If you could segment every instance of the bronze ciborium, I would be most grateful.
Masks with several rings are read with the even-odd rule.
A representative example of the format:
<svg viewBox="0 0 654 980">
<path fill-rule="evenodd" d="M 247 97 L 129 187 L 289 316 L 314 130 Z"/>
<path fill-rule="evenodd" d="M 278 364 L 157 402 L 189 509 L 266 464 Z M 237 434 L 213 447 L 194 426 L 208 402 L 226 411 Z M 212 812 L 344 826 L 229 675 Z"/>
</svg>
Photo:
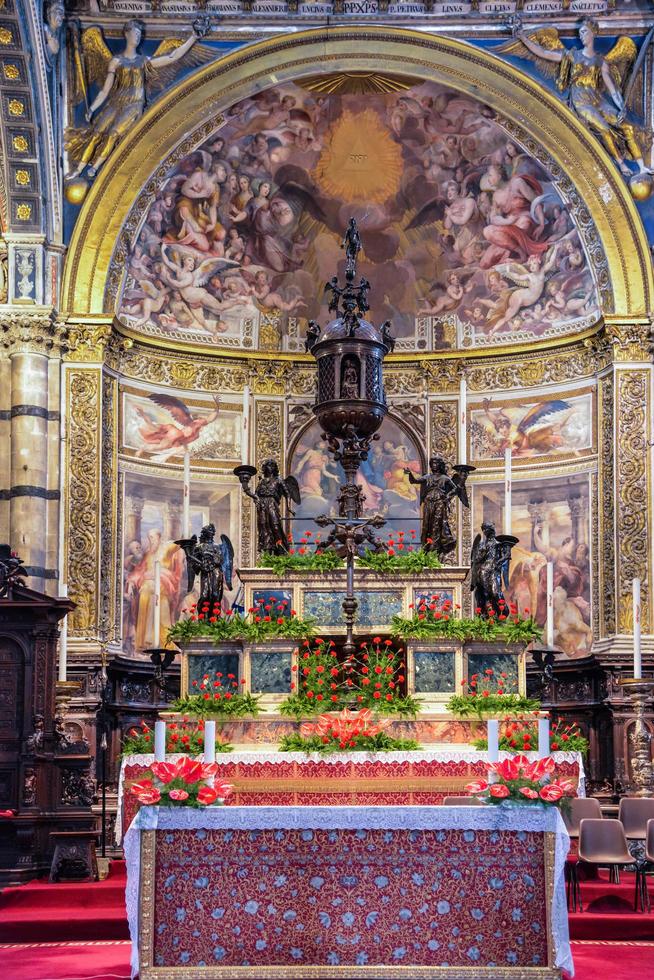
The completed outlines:
<svg viewBox="0 0 654 980">
<path fill-rule="evenodd" d="M 388 410 L 383 386 L 382 365 L 385 355 L 393 349 L 394 341 L 389 332 L 387 322 L 378 328 L 363 317 L 369 310 L 367 295 L 370 285 L 363 276 L 355 285 L 357 255 L 362 246 L 355 221 L 351 218 L 343 241 L 346 257 L 345 284 L 341 286 L 336 275 L 326 284 L 326 291 L 332 293 L 328 309 L 337 316 L 322 330 L 313 320 L 308 331 L 306 347 L 316 358 L 318 373 L 317 396 L 313 409 L 334 459 L 342 465 L 346 479 L 339 498 L 339 515 L 353 520 L 362 517 L 363 502 L 360 488 L 356 483 L 356 473 L 361 462 L 367 458 L 369 448 Z"/>
</svg>

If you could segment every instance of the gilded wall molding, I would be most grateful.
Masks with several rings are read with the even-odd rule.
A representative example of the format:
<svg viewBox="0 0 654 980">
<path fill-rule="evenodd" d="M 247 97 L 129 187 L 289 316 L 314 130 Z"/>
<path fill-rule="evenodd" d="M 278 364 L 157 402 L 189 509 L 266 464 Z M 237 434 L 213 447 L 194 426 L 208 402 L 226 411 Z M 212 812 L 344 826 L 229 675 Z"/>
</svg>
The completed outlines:
<svg viewBox="0 0 654 980">
<path fill-rule="evenodd" d="M 649 572 L 652 526 L 650 489 L 648 475 L 648 441 L 651 437 L 651 373 L 649 368 L 637 369 L 617 368 L 615 372 L 615 410 L 616 432 L 615 465 L 617 541 L 618 568 L 617 573 L 618 633 L 628 633 L 633 631 L 632 598 L 632 580 L 637 576 L 641 581 L 642 615 L 643 632 L 651 631 L 650 577 Z"/>
<path fill-rule="evenodd" d="M 365 71 L 382 60 L 388 71 L 438 81 L 474 96 L 483 91 L 485 102 L 518 127 L 529 119 L 529 138 L 546 150 L 563 172 L 573 174 L 579 200 L 583 201 L 608 264 L 613 297 L 611 308 L 620 315 L 644 315 L 652 304 L 653 280 L 644 230 L 629 192 L 601 145 L 561 101 L 539 83 L 489 53 L 448 36 L 440 37 L 404 28 L 332 26 L 274 37 L 239 49 L 194 73 L 150 108 L 112 156 L 112 166 L 104 168 L 90 191 L 74 230 L 65 270 L 64 304 L 69 311 L 101 313 L 105 306 L 105 294 L 112 251 L 136 198 L 160 165 L 188 134 L 209 119 L 214 127 L 218 111 L 266 84 L 273 72 L 279 83 L 322 70 L 337 71 Z"/>
<path fill-rule="evenodd" d="M 92 639 L 96 638 L 98 619 L 98 576 L 100 567 L 101 445 L 102 368 L 69 368 L 65 374 L 67 426 L 65 501 L 66 505 L 65 564 L 69 595 L 77 605 L 69 617 L 69 632 L 71 636 Z"/>
<path fill-rule="evenodd" d="M 119 640 L 120 619 L 119 598 L 123 589 L 118 591 L 114 569 L 121 566 L 118 529 L 119 508 L 118 503 L 118 381 L 106 372 L 102 379 L 102 454 L 100 564 L 100 623 L 107 632 L 109 639 Z"/>
<path fill-rule="evenodd" d="M 454 401 L 435 401 L 430 404 L 430 438 L 429 451 L 430 455 L 441 455 L 450 466 L 458 461 L 458 428 L 457 424 L 458 402 Z"/>
<path fill-rule="evenodd" d="M 599 440 L 599 510 L 602 532 L 598 557 L 598 573 L 601 608 L 600 636 L 610 636 L 616 632 L 616 592 L 614 487 L 615 473 L 614 450 L 614 383 L 613 374 L 609 373 L 600 380 L 598 390 Z"/>
</svg>

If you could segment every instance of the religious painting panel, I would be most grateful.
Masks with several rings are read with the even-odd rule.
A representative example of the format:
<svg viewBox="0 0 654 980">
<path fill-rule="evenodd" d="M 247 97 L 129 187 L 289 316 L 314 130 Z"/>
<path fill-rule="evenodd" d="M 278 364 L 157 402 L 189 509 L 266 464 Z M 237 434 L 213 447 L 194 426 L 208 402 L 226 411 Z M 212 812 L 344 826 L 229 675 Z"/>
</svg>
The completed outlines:
<svg viewBox="0 0 654 980">
<path fill-rule="evenodd" d="M 594 396 L 592 390 L 580 394 L 559 393 L 544 395 L 537 400 L 510 399 L 499 396 L 485 397 L 480 406 L 474 405 L 469 406 L 470 444 L 470 456 L 475 465 L 492 463 L 503 458 L 506 450 L 510 448 L 514 460 L 542 457 L 572 458 L 587 455 L 595 447 Z"/>
<path fill-rule="evenodd" d="M 222 402 L 219 396 L 205 398 L 177 396 L 166 390 L 146 393 L 142 388 L 124 388 L 122 392 L 121 419 L 121 449 L 126 456 L 148 460 L 156 464 L 180 463 L 185 453 L 189 453 L 192 462 L 230 468 L 241 460 L 242 412 L 237 406 Z"/>
<path fill-rule="evenodd" d="M 589 655 L 593 638 L 591 610 L 591 526 L 589 473 L 579 473 L 548 479 L 513 480 L 511 513 L 513 533 L 520 541 L 513 549 L 507 598 L 516 605 L 522 615 L 533 614 L 540 625 L 544 625 L 546 618 L 546 563 L 552 560 L 554 568 L 554 644 L 566 657 L 577 658 Z M 500 482 L 475 484 L 473 491 L 473 527 L 478 530 L 482 522 L 492 522 L 498 531 L 503 529 L 504 484 Z"/>
<path fill-rule="evenodd" d="M 405 428 L 392 418 L 386 417 L 379 431 L 380 438 L 372 443 L 367 460 L 361 463 L 356 479 L 365 494 L 364 517 L 380 512 L 388 521 L 380 536 L 401 531 L 408 543 L 415 535 L 419 540 L 419 488 L 411 484 L 405 469 L 419 475 L 423 470 L 422 454 L 417 442 Z M 316 527 L 312 519 L 324 513 L 335 515 L 338 511 L 337 498 L 340 485 L 345 482 L 345 475 L 340 463 L 335 463 L 327 451 L 318 421 L 314 421 L 304 430 L 291 452 L 288 470 L 298 481 L 303 502 L 295 508 L 296 517 L 293 523 L 293 536 L 296 541 L 309 530 L 315 535 Z"/>
<path fill-rule="evenodd" d="M 595 322 L 599 302 L 590 267 L 570 210 L 551 177 L 531 153 L 504 130 L 502 121 L 489 106 L 437 83 L 396 79 L 392 92 L 374 82 L 325 90 L 324 79 L 309 78 L 259 91 L 226 109 L 222 125 L 209 139 L 170 168 L 149 205 L 127 261 L 117 309 L 122 320 L 133 329 L 170 339 L 229 347 L 299 350 L 309 319 L 329 320 L 324 284 L 336 272 L 343 272 L 342 234 L 350 216 L 357 217 L 364 245 L 359 271 L 371 282 L 375 318 L 392 320 L 399 350 L 495 345 L 569 333 Z"/>
<path fill-rule="evenodd" d="M 177 479 L 156 474 L 149 469 L 127 470 L 124 479 L 122 563 L 123 603 L 122 637 L 124 653 L 140 657 L 147 648 L 164 645 L 168 630 L 199 597 L 199 579 L 189 589 L 184 553 L 175 542 L 182 537 L 183 485 L 180 473 Z M 212 477 L 211 482 L 196 478 L 191 484 L 191 504 L 190 511 L 191 533 L 199 536 L 202 527 L 209 522 L 215 524 L 217 535 L 227 534 L 238 552 L 240 512 L 239 491 L 234 479 Z M 157 560 L 161 569 L 161 625 L 159 638 L 154 636 L 154 573 Z M 235 591 L 225 593 L 223 603 L 226 610 L 237 596 Z"/>
</svg>

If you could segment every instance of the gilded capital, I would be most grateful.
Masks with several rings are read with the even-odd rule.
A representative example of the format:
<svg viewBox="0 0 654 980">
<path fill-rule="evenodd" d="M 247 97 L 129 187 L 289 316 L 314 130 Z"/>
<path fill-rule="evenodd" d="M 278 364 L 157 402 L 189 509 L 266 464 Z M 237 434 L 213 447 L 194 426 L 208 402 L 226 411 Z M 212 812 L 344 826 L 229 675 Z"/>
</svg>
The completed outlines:
<svg viewBox="0 0 654 980">
<path fill-rule="evenodd" d="M 32 353 L 55 357 L 59 357 L 66 348 L 67 342 L 67 334 L 65 322 L 58 318 L 55 310 L 51 307 L 32 307 L 28 309 L 9 310 L 3 314 L 0 326 L 0 342 L 3 352 L 8 356 L 18 353 Z"/>
<path fill-rule="evenodd" d="M 105 318 L 100 319 L 86 319 L 82 321 L 68 320 L 68 335 L 66 360 L 74 361 L 93 362 L 103 361 L 106 347 L 112 334 L 112 323 Z"/>
<path fill-rule="evenodd" d="M 653 328 L 651 318 L 640 318 L 630 321 L 607 318 L 604 327 L 604 336 L 612 349 L 614 361 L 651 361 Z"/>
</svg>

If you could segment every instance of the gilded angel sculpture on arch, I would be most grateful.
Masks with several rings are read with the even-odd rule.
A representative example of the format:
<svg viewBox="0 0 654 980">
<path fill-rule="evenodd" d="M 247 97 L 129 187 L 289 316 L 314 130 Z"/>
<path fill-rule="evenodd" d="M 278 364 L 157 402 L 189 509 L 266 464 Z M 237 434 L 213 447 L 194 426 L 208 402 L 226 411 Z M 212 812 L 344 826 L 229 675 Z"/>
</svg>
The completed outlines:
<svg viewBox="0 0 654 980">
<path fill-rule="evenodd" d="M 555 27 L 545 27 L 527 35 L 516 18 L 516 38 L 497 49 L 502 53 L 533 61 L 544 76 L 555 80 L 557 89 L 562 93 L 567 93 L 568 104 L 579 117 L 602 142 L 608 153 L 613 157 L 624 176 L 629 177 L 633 175 L 626 161 L 630 159 L 638 166 L 638 174 L 653 174 L 654 170 L 646 164 L 644 157 L 649 148 L 644 134 L 633 120 L 628 110 L 630 97 L 641 62 L 636 44 L 628 36 L 620 36 L 607 54 L 599 53 L 594 46 L 599 27 L 594 20 L 586 19 L 582 20 L 578 32 L 581 46 L 568 48 L 563 44 Z M 644 43 L 645 48 L 649 42 L 649 36 Z"/>
<path fill-rule="evenodd" d="M 138 20 L 128 20 L 123 27 L 125 46 L 120 54 L 114 55 L 107 45 L 101 28 L 93 26 L 80 33 L 73 27 L 72 38 L 73 51 L 71 60 L 73 101 L 77 105 L 84 103 L 87 127 L 68 127 L 65 140 L 66 150 L 74 168 L 68 176 L 69 181 L 80 177 L 86 169 L 88 177 L 94 177 L 115 147 L 141 117 L 152 97 L 173 82 L 183 61 L 185 66 L 198 66 L 213 59 L 216 53 L 207 46 L 195 43 L 209 31 L 209 20 L 200 18 L 193 23 L 192 32 L 186 40 L 167 38 L 160 42 L 152 57 L 138 52 L 144 33 L 144 25 Z M 90 102 L 90 90 L 94 85 L 100 88 Z"/>
</svg>

